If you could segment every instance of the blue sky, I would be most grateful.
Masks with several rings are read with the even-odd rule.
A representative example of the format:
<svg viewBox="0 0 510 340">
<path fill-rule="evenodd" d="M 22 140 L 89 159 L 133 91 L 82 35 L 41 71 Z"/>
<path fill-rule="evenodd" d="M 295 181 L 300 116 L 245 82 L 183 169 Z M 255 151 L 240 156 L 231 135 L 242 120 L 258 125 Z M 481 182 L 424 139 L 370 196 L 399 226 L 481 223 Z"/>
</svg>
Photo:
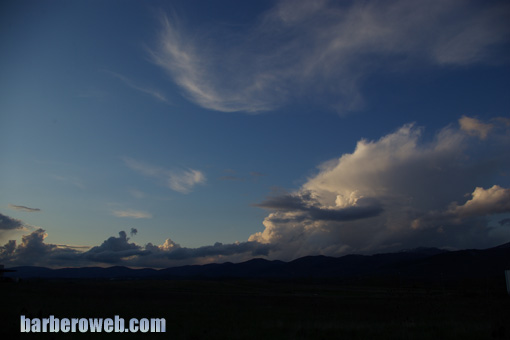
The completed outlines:
<svg viewBox="0 0 510 340">
<path fill-rule="evenodd" d="M 340 255 L 347 253 L 370 253 L 422 246 L 459 248 L 490 246 L 510 241 L 509 119 L 510 85 L 508 3 L 504 1 L 333 1 L 106 1 L 21 1 L 2 2 L 0 13 L 0 156 L 0 230 L 1 260 L 8 264 L 35 264 L 55 266 L 107 265 L 164 266 L 192 263 L 239 261 L 256 256 L 286 260 L 310 254 Z"/>
</svg>

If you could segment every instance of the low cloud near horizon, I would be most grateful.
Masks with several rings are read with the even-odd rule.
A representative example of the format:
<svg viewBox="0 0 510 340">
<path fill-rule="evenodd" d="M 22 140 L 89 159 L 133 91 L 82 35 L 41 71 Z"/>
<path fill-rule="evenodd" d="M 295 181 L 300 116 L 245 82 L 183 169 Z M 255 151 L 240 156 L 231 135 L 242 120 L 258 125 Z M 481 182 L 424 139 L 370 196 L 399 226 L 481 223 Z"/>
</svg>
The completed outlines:
<svg viewBox="0 0 510 340">
<path fill-rule="evenodd" d="M 59 246 L 45 243 L 46 232 L 41 228 L 23 237 L 20 245 L 11 240 L 0 249 L 0 261 L 7 265 L 81 266 L 96 264 L 121 265 L 141 267 L 168 267 L 178 265 L 247 260 L 254 257 L 288 260 L 307 255 L 341 256 L 350 253 L 379 253 L 421 246 L 451 248 L 485 248 L 508 242 L 510 238 L 510 191 L 508 180 L 510 165 L 510 135 L 508 125 L 493 122 L 506 122 L 505 118 L 498 118 L 489 123 L 463 116 L 458 123 L 446 126 L 428 141 L 423 136 L 424 128 L 409 123 L 377 140 L 359 140 L 354 151 L 320 164 L 317 171 L 296 191 L 270 197 L 255 205 L 269 211 L 263 222 L 264 229 L 251 235 L 247 241 L 228 244 L 217 243 L 196 248 L 183 247 L 168 237 L 160 246 L 149 243 L 144 246 L 131 242 L 126 232 L 121 231 L 118 237 L 110 237 L 100 245 L 81 253 L 72 247 Z M 20 228 L 23 222 L 0 214 L 3 229 Z M 131 230 L 131 237 L 137 233 Z"/>
</svg>

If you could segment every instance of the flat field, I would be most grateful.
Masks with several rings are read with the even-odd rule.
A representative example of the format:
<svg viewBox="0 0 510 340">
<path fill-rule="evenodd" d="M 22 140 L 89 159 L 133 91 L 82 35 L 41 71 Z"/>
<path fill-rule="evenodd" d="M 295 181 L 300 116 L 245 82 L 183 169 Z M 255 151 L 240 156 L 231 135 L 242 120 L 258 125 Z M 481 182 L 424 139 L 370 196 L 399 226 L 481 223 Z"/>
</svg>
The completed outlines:
<svg viewBox="0 0 510 340">
<path fill-rule="evenodd" d="M 344 282 L 305 280 L 296 281 L 250 280 L 27 280 L 19 282 L 0 282 L 3 300 L 0 315 L 1 333 L 17 335 L 21 338 L 65 339 L 72 338 L 112 338 L 225 339 L 478 339 L 510 339 L 510 298 L 504 290 L 504 282 L 459 283 L 453 286 L 434 285 L 398 284 L 394 282 Z M 166 318 L 166 333 L 56 333 L 20 334 L 20 316 L 46 318 L 53 314 L 56 318 L 112 318 L 117 315 L 127 320 L 131 318 Z"/>
</svg>

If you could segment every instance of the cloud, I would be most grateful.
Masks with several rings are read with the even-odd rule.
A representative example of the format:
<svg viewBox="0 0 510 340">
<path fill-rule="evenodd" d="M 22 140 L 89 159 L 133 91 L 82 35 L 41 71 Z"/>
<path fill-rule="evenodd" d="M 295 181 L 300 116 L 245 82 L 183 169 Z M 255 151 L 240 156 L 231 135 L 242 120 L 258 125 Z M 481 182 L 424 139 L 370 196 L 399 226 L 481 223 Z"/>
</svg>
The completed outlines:
<svg viewBox="0 0 510 340">
<path fill-rule="evenodd" d="M 185 194 L 190 193 L 195 185 L 205 183 L 206 179 L 205 175 L 201 171 L 189 168 L 185 169 L 181 169 L 169 170 L 155 166 L 129 158 L 124 158 L 124 162 L 128 167 L 145 176 L 155 178 L 161 181 L 166 186 L 175 191 Z"/>
<path fill-rule="evenodd" d="M 8 207 L 11 209 L 26 212 L 40 212 L 41 210 L 42 209 L 36 208 L 31 208 L 24 206 L 18 205 L 8 204 Z"/>
<path fill-rule="evenodd" d="M 119 237 L 111 237 L 106 240 L 99 246 L 94 247 L 79 256 L 88 261 L 113 264 L 122 262 L 124 259 L 136 256 L 143 256 L 149 253 L 145 251 L 141 247 L 133 243 L 129 243 L 129 239 L 124 231 L 119 232 Z"/>
<path fill-rule="evenodd" d="M 117 217 L 121 217 L 139 219 L 145 218 L 148 219 L 152 218 L 152 216 L 149 212 L 133 210 L 113 210 L 112 214 Z"/>
<path fill-rule="evenodd" d="M 487 189 L 480 187 L 475 188 L 472 194 L 472 198 L 462 205 L 458 205 L 457 203 L 453 203 L 449 210 L 452 213 L 462 217 L 479 216 L 502 213 L 506 213 L 510 212 L 510 189 L 506 189 L 494 184 L 491 188 Z"/>
<path fill-rule="evenodd" d="M 25 229 L 25 224 L 20 220 L 4 215 L 0 213 L 0 230 L 8 230 Z"/>
<path fill-rule="evenodd" d="M 459 121 L 461 129 L 465 131 L 469 134 L 474 136 L 478 136 L 482 140 L 486 139 L 493 126 L 492 124 L 485 124 L 481 122 L 477 119 L 463 116 Z"/>
<path fill-rule="evenodd" d="M 335 209 L 321 206 L 319 202 L 314 201 L 311 194 L 307 192 L 302 193 L 278 196 L 272 197 L 263 202 L 254 205 L 256 206 L 272 210 L 281 211 L 288 211 L 301 212 L 300 220 L 309 219 L 331 221 L 345 221 L 356 220 L 376 216 L 383 212 L 383 210 L 380 203 L 373 199 L 358 198 L 351 206 Z"/>
<path fill-rule="evenodd" d="M 203 26 L 194 30 L 186 26 L 176 15 L 169 17 L 161 13 L 161 26 L 157 44 L 149 52 L 154 63 L 167 72 L 189 100 L 205 108 L 227 112 L 242 111 L 252 113 L 271 110 L 304 96 L 308 98 L 320 95 L 321 100 L 340 111 L 354 111 L 363 107 L 363 97 L 360 90 L 363 80 L 372 74 L 386 68 L 406 70 L 417 64 L 430 64 L 438 66 L 461 66 L 490 61 L 500 45 L 508 41 L 510 30 L 506 20 L 510 13 L 510 6 L 502 1 L 486 2 L 447 0 L 420 2 L 403 0 L 362 2 L 308 1 L 285 0 L 276 2 L 274 6 L 260 16 L 256 24 L 234 30 L 226 26 Z"/>
<path fill-rule="evenodd" d="M 135 228 L 131 228 L 130 232 L 130 236 L 133 236 L 137 234 L 138 232 L 139 231 Z"/>
<path fill-rule="evenodd" d="M 162 102 L 168 103 L 169 102 L 165 95 L 160 91 L 155 89 L 143 87 L 136 84 L 130 79 L 124 76 L 114 72 L 108 71 L 108 73 L 109 73 L 116 78 L 121 80 L 125 84 L 131 88 L 136 90 L 153 97 L 154 98 Z"/>
<path fill-rule="evenodd" d="M 252 256 L 257 256 L 266 255 L 267 257 L 270 247 L 267 245 L 262 245 L 257 242 L 244 242 L 229 244 L 223 244 L 218 242 L 213 245 L 196 248 L 185 248 L 179 247 L 172 251 L 165 254 L 165 257 L 169 259 L 181 260 L 194 258 L 205 257 L 228 256 L 248 252 Z"/>
<path fill-rule="evenodd" d="M 405 125 L 394 132 L 374 141 L 360 140 L 353 152 L 321 164 L 317 174 L 309 178 L 303 186 L 295 192 L 269 198 L 256 205 L 271 211 L 263 223 L 266 229 L 250 236 L 249 240 L 273 245 L 279 250 L 272 253 L 275 258 L 289 259 L 311 254 L 339 255 L 348 252 L 373 252 L 402 247 L 423 246 L 477 247 L 490 246 L 503 241 L 496 239 L 486 217 L 491 215 L 510 212 L 510 190 L 497 185 L 484 186 L 487 182 L 497 180 L 501 172 L 508 171 L 510 164 L 509 139 L 499 135 L 500 130 L 495 130 L 481 144 L 462 128 L 462 118 L 459 122 L 460 127 L 449 126 L 439 131 L 431 141 L 424 141 L 422 135 L 423 129 L 412 124 Z M 471 199 L 466 200 L 465 192 L 472 192 Z"/>
<path fill-rule="evenodd" d="M 0 248 L 0 262 L 11 266 L 22 265 L 41 265 L 50 267 L 67 266 L 76 266 L 97 265 L 97 264 L 156 267 L 161 268 L 185 264 L 217 262 L 236 258 L 244 260 L 257 256 L 267 256 L 272 246 L 251 242 L 238 242 L 231 244 L 214 243 L 214 245 L 195 248 L 182 247 L 169 238 L 160 246 L 149 243 L 143 246 L 130 242 L 125 231 L 120 231 L 118 237 L 110 237 L 98 246 L 92 247 L 86 251 L 78 251 L 83 247 L 49 244 L 44 242 L 47 235 L 43 229 L 38 229 L 28 235 L 23 236 L 21 244 L 17 245 L 13 239 Z"/>
<path fill-rule="evenodd" d="M 255 256 L 285 260 L 310 255 L 340 256 L 349 253 L 372 253 L 392 251 L 421 246 L 460 248 L 483 248 L 503 243 L 510 239 L 507 218 L 499 215 L 510 213 L 510 189 L 505 175 L 510 168 L 510 138 L 506 129 L 495 126 L 483 140 L 462 128 L 462 117 L 456 125 L 450 124 L 428 139 L 424 137 L 423 128 L 410 123 L 377 140 L 360 140 L 353 151 L 319 165 L 316 173 L 295 191 L 272 196 L 255 205 L 270 211 L 263 222 L 264 229 L 251 235 L 247 241 L 227 244 L 220 243 L 194 248 L 183 247 L 168 237 L 160 246 L 149 243 L 144 246 L 131 242 L 123 230 L 117 237 L 110 237 L 101 244 L 81 253 L 76 247 L 45 244 L 45 230 L 38 229 L 22 238 L 20 245 L 11 240 L 0 248 L 0 262 L 10 265 L 29 264 L 33 265 L 70 266 L 112 264 L 141 267 L 165 267 L 188 264 L 247 260 Z M 169 178 L 164 170 L 134 161 L 131 165 L 144 174 L 158 178 Z M 3 227 L 4 219 L 11 229 L 20 227 L 23 223 L 0 215 Z M 500 225 L 492 223 L 498 216 Z"/>
<path fill-rule="evenodd" d="M 501 226 L 508 226 L 506 225 L 510 226 L 510 218 L 506 218 L 501 220 L 498 222 Z"/>
<path fill-rule="evenodd" d="M 39 228 L 29 234 L 22 236 L 22 241 L 18 246 L 15 240 L 8 241 L 4 246 L 0 247 L 0 262 L 10 265 L 53 265 L 62 263 L 57 259 L 63 256 L 67 256 L 70 254 L 74 254 L 78 253 L 74 249 L 63 248 L 53 244 L 47 244 L 43 241 L 47 236 L 45 230 Z"/>
</svg>

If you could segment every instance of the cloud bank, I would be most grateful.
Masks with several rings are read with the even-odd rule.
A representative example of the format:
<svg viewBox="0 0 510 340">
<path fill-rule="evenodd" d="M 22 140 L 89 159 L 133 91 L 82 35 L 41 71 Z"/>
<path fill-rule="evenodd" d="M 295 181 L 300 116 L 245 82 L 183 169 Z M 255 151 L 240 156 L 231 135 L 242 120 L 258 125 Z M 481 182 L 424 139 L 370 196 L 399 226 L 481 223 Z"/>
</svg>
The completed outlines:
<svg viewBox="0 0 510 340">
<path fill-rule="evenodd" d="M 295 101 L 302 97 L 313 98 L 320 94 L 325 103 L 341 112 L 357 110 L 363 106 L 363 98 L 360 88 L 365 77 L 384 69 L 410 69 L 416 64 L 442 66 L 463 66 L 492 60 L 498 46 L 508 42 L 510 31 L 507 19 L 510 15 L 510 5 L 503 1 L 477 1 L 435 0 L 423 2 L 402 0 L 348 1 L 309 1 L 283 0 L 261 15 L 257 23 L 249 27 L 236 27 L 236 32 L 225 25 L 195 29 L 187 27 L 176 15 L 169 17 L 161 13 L 161 26 L 157 45 L 149 51 L 153 62 L 167 72 L 189 100 L 205 108 L 225 112 L 243 111 L 253 113 L 275 109 L 291 100 Z"/>
<path fill-rule="evenodd" d="M 259 256 L 267 256 L 272 246 L 255 242 L 239 242 L 231 244 L 223 244 L 218 242 L 213 245 L 194 248 L 182 247 L 168 238 L 162 245 L 155 245 L 151 243 L 141 246 L 131 242 L 125 231 L 120 231 L 118 237 L 110 237 L 100 245 L 91 248 L 86 251 L 78 251 L 80 247 L 63 245 L 48 244 L 44 242 L 47 234 L 44 230 L 39 228 L 28 235 L 23 236 L 21 243 L 17 244 L 15 240 L 8 241 L 4 246 L 0 246 L 0 262 L 8 266 L 33 265 L 53 267 L 68 266 L 109 265 L 122 265 L 140 267 L 157 267 L 162 268 L 187 264 L 200 264 L 212 262 L 223 262 L 237 259 L 241 260 Z"/>
<path fill-rule="evenodd" d="M 462 117 L 459 121 L 440 130 L 431 139 L 424 139 L 423 129 L 413 124 L 405 125 L 378 140 L 359 140 L 354 151 L 321 164 L 316 174 L 312 176 L 296 191 L 270 197 L 254 206 L 269 210 L 269 215 L 263 220 L 264 229 L 251 235 L 247 241 L 228 244 L 217 243 L 196 248 L 183 247 L 168 237 L 160 246 L 149 243 L 144 246 L 131 242 L 126 232 L 121 231 L 118 237 L 110 237 L 100 245 L 80 253 L 77 247 L 45 244 L 45 230 L 38 229 L 23 237 L 20 244 L 10 241 L 0 248 L 0 262 L 10 265 L 82 266 L 87 265 L 121 265 L 141 267 L 167 267 L 180 265 L 230 261 L 237 262 L 256 257 L 289 260 L 308 255 L 340 256 L 349 253 L 372 253 L 393 251 L 420 246 L 429 246 L 453 248 L 485 248 L 508 242 L 510 238 L 510 184 L 507 179 L 510 172 L 510 132 L 504 124 L 493 124 L 490 129 L 484 129 L 489 124 L 474 118 Z M 23 222 L 0 214 L 0 229 L 7 230 L 23 228 Z M 160 176 L 162 170 L 134 162 L 130 164 L 148 175 Z M 132 227 L 130 235 L 136 235 L 138 231 Z"/>
</svg>

